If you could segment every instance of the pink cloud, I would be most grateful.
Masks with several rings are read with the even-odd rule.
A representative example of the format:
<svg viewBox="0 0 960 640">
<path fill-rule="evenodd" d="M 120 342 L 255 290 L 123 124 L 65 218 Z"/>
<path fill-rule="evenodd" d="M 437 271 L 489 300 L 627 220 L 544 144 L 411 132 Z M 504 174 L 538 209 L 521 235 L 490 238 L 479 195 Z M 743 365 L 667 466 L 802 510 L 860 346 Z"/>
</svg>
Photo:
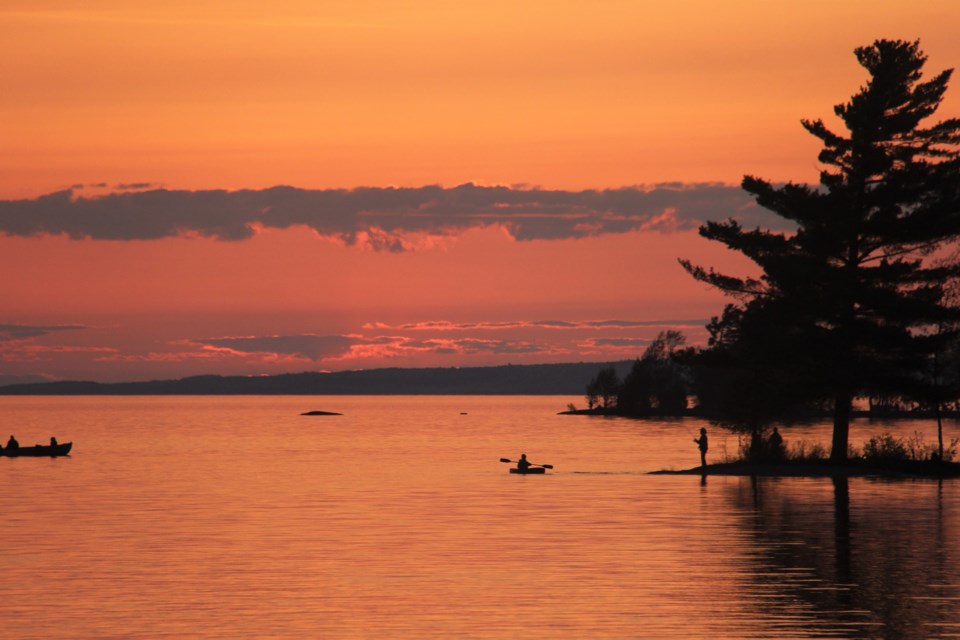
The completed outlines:
<svg viewBox="0 0 960 640">
<path fill-rule="evenodd" d="M 579 321 L 545 320 L 534 321 L 528 320 L 520 320 L 489 322 L 456 322 L 439 320 L 435 321 L 425 321 L 392 325 L 378 321 L 365 323 L 362 328 L 369 330 L 436 331 L 490 331 L 516 329 L 581 330 L 632 329 L 645 329 L 661 327 L 672 328 L 701 328 L 708 323 L 706 319 L 677 320 L 668 320 L 633 321 L 625 320 Z"/>
<path fill-rule="evenodd" d="M 223 351 L 215 351 L 202 350 L 198 351 L 152 352 L 139 354 L 119 353 L 94 359 L 100 362 L 152 363 L 178 363 L 197 360 L 213 361 L 240 354 L 234 354 Z"/>
<path fill-rule="evenodd" d="M 21 343 L 8 344 L 0 343 L 0 362 L 13 363 L 19 363 L 37 361 L 50 361 L 53 356 L 62 355 L 108 353 L 116 353 L 117 349 L 110 347 L 80 346 L 27 344 Z"/>
</svg>

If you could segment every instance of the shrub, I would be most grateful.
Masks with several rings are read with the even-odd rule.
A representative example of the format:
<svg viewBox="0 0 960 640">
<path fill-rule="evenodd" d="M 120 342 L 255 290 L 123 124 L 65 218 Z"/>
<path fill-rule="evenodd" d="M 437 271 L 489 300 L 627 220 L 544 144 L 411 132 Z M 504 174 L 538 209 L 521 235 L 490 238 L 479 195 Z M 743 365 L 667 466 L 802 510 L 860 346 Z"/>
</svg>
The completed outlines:
<svg viewBox="0 0 960 640">
<path fill-rule="evenodd" d="M 791 444 L 788 454 L 788 459 L 797 462 L 813 462 L 825 460 L 828 456 L 828 452 L 822 444 L 816 443 L 810 443 L 801 440 Z"/>
<path fill-rule="evenodd" d="M 863 456 L 866 460 L 878 462 L 888 462 L 903 461 L 911 459 L 907 444 L 901 439 L 896 437 L 889 433 L 872 436 L 864 445 L 863 450 Z"/>
<path fill-rule="evenodd" d="M 947 462 L 951 462 L 955 460 L 957 456 L 958 450 L 960 447 L 960 438 L 955 438 L 950 441 L 949 445 L 944 447 L 944 451 L 943 460 Z"/>
<path fill-rule="evenodd" d="M 863 446 L 863 458 L 873 461 L 891 462 L 900 461 L 922 461 L 934 459 L 939 449 L 938 445 L 925 443 L 923 433 L 916 431 L 906 439 L 894 437 L 890 432 L 871 437 Z M 956 458 L 958 449 L 960 445 L 960 438 L 955 438 L 949 444 L 944 446 L 943 461 L 952 461 Z"/>
<path fill-rule="evenodd" d="M 938 446 L 933 444 L 926 444 L 922 432 L 914 431 L 913 435 L 906 439 L 906 447 L 909 459 L 918 461 L 931 459 L 931 456 L 938 451 Z"/>
</svg>

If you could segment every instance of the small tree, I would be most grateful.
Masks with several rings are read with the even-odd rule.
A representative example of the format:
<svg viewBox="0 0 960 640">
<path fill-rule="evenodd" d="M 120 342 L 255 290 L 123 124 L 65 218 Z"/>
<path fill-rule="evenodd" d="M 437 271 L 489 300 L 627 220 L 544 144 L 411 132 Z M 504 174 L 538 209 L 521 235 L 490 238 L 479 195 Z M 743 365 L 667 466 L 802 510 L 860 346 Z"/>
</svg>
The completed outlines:
<svg viewBox="0 0 960 640">
<path fill-rule="evenodd" d="M 749 459 L 760 459 L 767 451 L 763 445 L 765 432 L 775 422 L 784 422 L 796 412 L 807 409 L 811 399 L 819 395 L 819 390 L 810 386 L 812 381 L 796 374 L 794 368 L 786 365 L 804 357 L 802 343 L 794 339 L 774 314 L 776 307 L 764 308 L 761 300 L 753 303 L 747 311 L 735 305 L 727 305 L 721 318 L 713 318 L 708 326 L 710 337 L 707 349 L 697 354 L 694 391 L 698 399 L 700 412 L 715 424 L 749 436 L 745 451 Z"/>
<path fill-rule="evenodd" d="M 618 397 L 618 409 L 620 413 L 628 415 L 641 415 L 653 412 L 663 415 L 682 415 L 687 407 L 687 397 L 690 384 L 688 368 L 677 361 L 676 357 L 686 343 L 686 338 L 680 331 L 668 330 L 660 333 L 635 363 L 625 378 Z"/>
<path fill-rule="evenodd" d="M 586 398 L 588 405 L 588 409 L 592 411 L 598 403 L 600 394 L 599 391 L 599 385 L 596 377 L 595 377 L 589 381 L 586 388 Z"/>
<path fill-rule="evenodd" d="M 613 402 L 616 398 L 620 390 L 621 383 L 614 367 L 610 366 L 602 368 L 594 378 L 587 384 L 587 398 L 590 409 L 593 409 L 599 397 L 603 410 L 610 410 L 613 406 Z"/>
<path fill-rule="evenodd" d="M 797 224 L 793 234 L 745 230 L 734 220 L 707 223 L 699 233 L 746 255 L 763 269 L 760 279 L 725 276 L 681 260 L 681 264 L 697 279 L 711 284 L 740 300 L 741 319 L 764 317 L 777 319 L 782 330 L 805 346 L 797 361 L 782 364 L 826 385 L 832 398 L 834 421 L 831 459 L 842 460 L 847 456 L 852 405 L 855 395 L 877 389 L 901 389 L 938 345 L 922 336 L 923 329 L 958 315 L 943 304 L 943 282 L 957 273 L 957 267 L 930 266 L 923 258 L 960 235 L 960 119 L 951 119 L 923 128 L 920 123 L 937 111 L 953 70 L 947 70 L 921 83 L 926 58 L 916 42 L 880 40 L 854 51 L 871 78 L 849 101 L 834 108 L 849 133 L 845 136 L 829 130 L 822 120 L 801 121 L 806 130 L 822 141 L 820 188 L 790 183 L 781 187 L 749 175 L 742 180 L 744 189 L 755 196 L 758 204 Z"/>
</svg>

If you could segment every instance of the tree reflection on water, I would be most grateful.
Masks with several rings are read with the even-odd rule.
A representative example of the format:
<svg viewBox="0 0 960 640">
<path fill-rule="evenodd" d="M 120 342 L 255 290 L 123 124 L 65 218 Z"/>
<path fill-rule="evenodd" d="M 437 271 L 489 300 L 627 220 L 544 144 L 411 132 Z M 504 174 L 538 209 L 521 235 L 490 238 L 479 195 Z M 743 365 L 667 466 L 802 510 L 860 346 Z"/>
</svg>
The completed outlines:
<svg viewBox="0 0 960 640">
<path fill-rule="evenodd" d="M 960 626 L 960 587 L 957 537 L 948 535 L 955 526 L 959 506 L 955 481 L 886 481 L 870 479 L 809 479 L 744 478 L 740 483 L 730 485 L 730 498 L 739 510 L 751 514 L 748 538 L 754 547 L 745 555 L 753 565 L 756 594 L 767 598 L 754 601 L 758 612 L 771 617 L 769 594 L 774 591 L 785 616 L 801 613 L 817 620 L 817 630 L 831 637 L 921 639 L 953 636 Z"/>
</svg>

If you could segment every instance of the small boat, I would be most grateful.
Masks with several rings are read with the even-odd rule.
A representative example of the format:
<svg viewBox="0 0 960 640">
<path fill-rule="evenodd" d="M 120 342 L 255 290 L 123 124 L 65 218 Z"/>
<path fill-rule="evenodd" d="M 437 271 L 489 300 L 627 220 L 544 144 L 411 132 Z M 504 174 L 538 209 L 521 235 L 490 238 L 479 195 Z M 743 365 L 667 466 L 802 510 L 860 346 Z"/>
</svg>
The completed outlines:
<svg viewBox="0 0 960 640">
<path fill-rule="evenodd" d="M 510 468 L 508 473 L 515 474 L 519 474 L 523 475 L 532 474 L 545 474 L 546 469 L 542 467 L 532 467 L 525 470 L 521 470 L 517 468 Z"/>
<path fill-rule="evenodd" d="M 72 447 L 72 441 L 55 445 L 46 445 L 22 446 L 12 450 L 5 448 L 0 451 L 0 455 L 7 457 L 54 457 L 68 455 Z"/>
</svg>

